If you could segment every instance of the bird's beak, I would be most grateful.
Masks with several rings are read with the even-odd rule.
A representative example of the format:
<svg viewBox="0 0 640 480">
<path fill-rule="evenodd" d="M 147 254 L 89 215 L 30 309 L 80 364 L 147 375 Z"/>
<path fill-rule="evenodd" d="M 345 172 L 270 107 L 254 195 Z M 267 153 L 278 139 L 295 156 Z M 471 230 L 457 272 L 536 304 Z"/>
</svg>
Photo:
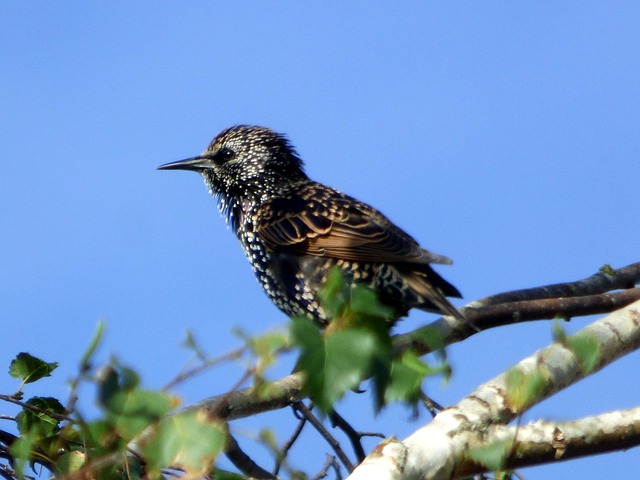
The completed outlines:
<svg viewBox="0 0 640 480">
<path fill-rule="evenodd" d="M 212 157 L 205 155 L 201 155 L 199 156 L 193 157 L 179 161 L 168 163 L 157 167 L 158 170 L 186 170 L 200 172 L 205 169 L 212 167 Z"/>
</svg>

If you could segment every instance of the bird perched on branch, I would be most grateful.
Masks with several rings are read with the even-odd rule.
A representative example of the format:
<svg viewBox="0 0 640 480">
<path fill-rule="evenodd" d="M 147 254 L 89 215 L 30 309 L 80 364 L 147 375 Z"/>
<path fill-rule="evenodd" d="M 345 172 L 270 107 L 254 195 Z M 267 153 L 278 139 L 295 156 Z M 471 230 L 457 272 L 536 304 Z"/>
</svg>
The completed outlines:
<svg viewBox="0 0 640 480">
<path fill-rule="evenodd" d="M 226 129 L 216 136 L 201 155 L 157 167 L 162 170 L 191 170 L 201 174 L 212 195 L 217 197 L 220 210 L 239 240 L 263 289 L 277 307 L 289 316 L 305 316 L 324 326 L 331 320 L 316 296 L 334 265 L 339 267 L 348 281 L 363 284 L 374 290 L 382 304 L 392 309 L 395 319 L 405 316 L 412 307 L 463 318 L 445 297 L 460 297 L 459 291 L 432 269 L 430 264 L 451 264 L 448 258 L 425 250 L 410 236 L 374 208 L 327 186 L 313 181 L 305 174 L 302 161 L 286 137 L 265 127 L 239 125 Z"/>
</svg>

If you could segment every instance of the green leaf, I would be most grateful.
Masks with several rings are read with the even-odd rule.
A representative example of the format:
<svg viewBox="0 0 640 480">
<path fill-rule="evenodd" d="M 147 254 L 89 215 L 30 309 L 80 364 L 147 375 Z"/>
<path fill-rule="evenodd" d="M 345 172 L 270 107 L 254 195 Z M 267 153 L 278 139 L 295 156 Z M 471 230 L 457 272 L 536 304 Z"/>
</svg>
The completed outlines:
<svg viewBox="0 0 640 480">
<path fill-rule="evenodd" d="M 116 433 L 112 424 L 105 419 L 102 419 L 87 423 L 84 427 L 82 440 L 89 449 L 96 449 L 98 454 L 109 453 L 126 446 L 126 441 L 121 439 Z"/>
<path fill-rule="evenodd" d="M 586 374 L 591 373 L 597 365 L 600 358 L 600 348 L 597 340 L 591 335 L 578 333 L 568 338 L 567 342 L 570 347 L 578 359 L 582 370 Z"/>
<path fill-rule="evenodd" d="M 271 332 L 252 338 L 250 342 L 250 345 L 254 353 L 261 357 L 265 357 L 272 356 L 274 353 L 279 351 L 287 346 L 288 340 L 286 334 L 282 332 Z"/>
<path fill-rule="evenodd" d="M 478 447 L 467 450 L 465 455 L 472 460 L 482 465 L 488 469 L 493 471 L 502 470 L 504 462 L 512 447 L 511 441 L 498 441 L 485 446 Z"/>
<path fill-rule="evenodd" d="M 118 364 L 119 383 L 122 389 L 128 390 L 132 390 L 139 387 L 141 380 L 139 376 L 133 369 L 119 365 Z"/>
<path fill-rule="evenodd" d="M 305 389 L 319 408 L 326 412 L 351 389 L 356 389 L 364 379 L 369 378 L 373 384 L 374 406 L 378 411 L 387 401 L 397 400 L 415 403 L 421 398 L 421 386 L 425 375 L 443 374 L 448 377 L 451 368 L 444 361 L 436 370 L 430 367 L 411 352 L 394 359 L 393 346 L 389 332 L 390 322 L 393 318 L 393 311 L 380 303 L 375 292 L 363 286 L 345 282 L 340 270 L 336 268 L 331 271 L 320 296 L 323 306 L 332 318 L 322 334 L 305 318 L 294 319 L 291 328 L 292 343 L 300 347 L 300 354 L 296 369 L 306 374 Z M 425 329 L 421 335 L 427 338 L 439 357 L 445 359 L 443 338 L 434 330 Z"/>
<path fill-rule="evenodd" d="M 352 311 L 362 317 L 371 317 L 383 319 L 388 322 L 393 320 L 393 310 L 390 308 L 383 305 L 379 302 L 378 297 L 374 291 L 365 287 L 357 285 L 351 290 L 350 308 Z"/>
<path fill-rule="evenodd" d="M 375 293 L 369 289 L 358 285 L 347 285 L 340 270 L 336 268 L 331 271 L 320 296 L 324 308 L 333 317 L 323 334 L 306 318 L 295 319 L 291 327 L 292 342 L 300 347 L 300 356 L 296 368 L 306 374 L 306 390 L 319 408 L 326 412 L 350 389 L 354 389 L 366 378 L 370 377 L 373 384 L 374 404 L 378 410 L 384 403 L 384 395 L 391 373 L 392 344 L 389 332 L 389 321 L 392 317 L 392 311 L 380 303 Z"/>
<path fill-rule="evenodd" d="M 416 342 L 426 344 L 432 352 L 436 353 L 442 358 L 446 357 L 445 350 L 447 342 L 442 332 L 435 328 L 430 326 L 425 326 L 411 333 L 410 336 L 415 339 Z"/>
<path fill-rule="evenodd" d="M 257 357 L 257 361 L 254 378 L 259 379 L 266 369 L 277 361 L 278 354 L 288 347 L 289 339 L 285 332 L 270 332 L 259 336 L 246 339 L 247 343 L 251 350 Z"/>
<path fill-rule="evenodd" d="M 291 330 L 293 343 L 300 346 L 300 354 L 296 369 L 305 373 L 306 379 L 305 389 L 324 412 L 330 410 L 335 402 L 339 400 L 348 390 L 356 388 L 367 375 L 372 375 L 379 385 L 385 385 L 389 375 L 389 363 L 390 341 L 387 331 L 381 339 L 377 330 L 361 327 L 351 327 L 336 331 L 326 332 L 324 337 L 315 325 L 305 318 L 293 319 Z"/>
<path fill-rule="evenodd" d="M 326 357 L 324 369 L 326 379 L 323 390 L 312 396 L 319 407 L 326 412 L 332 409 L 334 403 L 340 399 L 347 391 L 357 387 L 369 371 L 375 357 L 378 344 L 374 335 L 369 330 L 358 328 L 338 331 L 325 338 L 325 345 Z"/>
<path fill-rule="evenodd" d="M 30 436 L 26 435 L 18 438 L 12 443 L 9 450 L 11 455 L 15 461 L 14 462 L 13 467 L 16 473 L 16 478 L 22 478 L 24 467 L 30 459 L 32 450 L 34 443 Z"/>
<path fill-rule="evenodd" d="M 243 475 L 228 471 L 215 468 L 213 471 L 213 475 L 210 477 L 216 480 L 247 480 L 247 477 Z"/>
<path fill-rule="evenodd" d="M 27 407 L 23 407 L 23 410 L 16 415 L 16 420 L 19 432 L 23 435 L 29 433 L 33 435 L 37 438 L 47 437 L 56 433 L 60 430 L 59 421 L 43 412 L 35 411 Z M 57 399 L 50 397 L 33 397 L 26 402 L 27 405 L 61 415 L 66 413 L 64 408 Z"/>
<path fill-rule="evenodd" d="M 132 439 L 146 428 L 153 423 L 158 421 L 171 410 L 173 401 L 168 395 L 160 392 L 141 390 L 133 390 L 120 392 L 113 397 L 110 407 L 110 418 L 119 434 L 125 439 Z"/>
<path fill-rule="evenodd" d="M 198 344 L 191 330 L 187 330 L 185 336 L 184 340 L 182 342 L 182 346 L 193 352 L 200 360 L 205 361 L 207 356 Z"/>
<path fill-rule="evenodd" d="M 132 370 L 124 368 L 117 369 L 110 367 L 105 370 L 102 380 L 99 384 L 98 398 L 102 406 L 110 413 L 126 415 L 136 415 L 143 412 L 153 417 L 160 417 L 166 414 L 172 407 L 172 397 L 163 393 L 138 389 L 139 377 Z"/>
<path fill-rule="evenodd" d="M 258 438 L 259 442 L 271 452 L 276 455 L 278 455 L 280 451 L 280 446 L 277 440 L 275 433 L 270 429 L 266 428 L 262 428 L 258 434 Z"/>
<path fill-rule="evenodd" d="M 599 271 L 604 273 L 608 275 L 615 275 L 616 273 L 615 269 L 609 264 L 605 264 L 599 268 Z"/>
<path fill-rule="evenodd" d="M 98 393 L 99 402 L 107 412 L 109 421 L 113 424 L 119 435 L 125 440 L 131 439 L 141 432 L 151 424 L 158 421 L 177 405 L 177 399 L 165 393 L 138 389 L 139 377 L 132 370 L 121 367 L 117 368 L 109 367 L 103 372 L 102 380 L 99 384 Z"/>
<path fill-rule="evenodd" d="M 506 375 L 506 385 L 507 389 L 506 394 L 507 400 L 514 412 L 520 412 L 533 403 L 541 396 L 544 391 L 545 383 L 545 378 L 541 371 L 537 369 L 527 374 L 517 368 L 513 368 L 508 371 Z"/>
<path fill-rule="evenodd" d="M 86 454 L 78 449 L 73 451 L 65 452 L 58 458 L 56 462 L 56 466 L 60 473 L 64 476 L 77 472 L 85 463 L 86 459 Z"/>
<path fill-rule="evenodd" d="M 565 345 L 567 341 L 567 335 L 564 329 L 560 323 L 555 319 L 552 326 L 552 333 L 554 341 L 561 344 Z"/>
<path fill-rule="evenodd" d="M 391 377 L 393 355 L 393 347 L 388 328 L 388 324 L 383 318 L 375 318 L 369 317 L 368 321 L 363 330 L 367 331 L 371 336 L 375 344 L 371 351 L 370 366 L 368 370 L 374 389 L 374 407 L 376 411 L 379 411 L 385 403 L 385 392 L 387 388 Z"/>
<path fill-rule="evenodd" d="M 92 339 L 88 347 L 85 351 L 81 359 L 81 367 L 86 368 L 89 364 L 89 363 L 101 341 L 104 331 L 104 321 L 100 320 L 98 323 L 96 330 Z"/>
<path fill-rule="evenodd" d="M 27 353 L 23 352 L 18 354 L 14 360 L 10 363 L 9 373 L 12 377 L 21 379 L 24 384 L 34 382 L 46 376 L 50 376 L 51 372 L 59 366 L 57 362 L 48 363 Z"/>
<path fill-rule="evenodd" d="M 412 351 L 405 351 L 400 359 L 394 360 L 392 364 L 391 377 L 388 385 L 385 391 L 385 403 L 389 403 L 395 401 L 405 402 L 413 404 L 419 401 L 422 391 L 422 384 L 426 376 L 438 373 L 419 358 Z"/>
<path fill-rule="evenodd" d="M 320 331 L 313 323 L 306 318 L 303 317 L 293 318 L 290 328 L 292 342 L 300 347 L 300 354 L 295 369 L 304 373 L 306 378 L 305 388 L 312 394 L 318 394 L 323 391 L 325 380 L 325 355 L 324 342 Z"/>
<path fill-rule="evenodd" d="M 328 313 L 330 318 L 335 319 L 339 317 L 347 304 L 349 297 L 349 288 L 345 280 L 339 267 L 333 267 L 330 271 L 323 287 L 317 294 L 323 306 Z"/>
<path fill-rule="evenodd" d="M 521 478 L 519 477 L 514 477 L 513 472 L 509 470 L 505 470 L 503 471 L 495 471 L 494 476 L 495 480 L 514 480 L 514 478 Z"/>
<path fill-rule="evenodd" d="M 186 478 L 199 478 L 211 470 L 213 462 L 224 446 L 226 439 L 226 434 L 221 425 L 208 419 L 204 412 L 188 412 L 174 415 L 162 421 L 151 437 L 142 444 L 142 452 L 147 462 L 147 467 L 152 471 L 158 472 L 163 468 L 178 466 L 184 469 Z"/>
</svg>

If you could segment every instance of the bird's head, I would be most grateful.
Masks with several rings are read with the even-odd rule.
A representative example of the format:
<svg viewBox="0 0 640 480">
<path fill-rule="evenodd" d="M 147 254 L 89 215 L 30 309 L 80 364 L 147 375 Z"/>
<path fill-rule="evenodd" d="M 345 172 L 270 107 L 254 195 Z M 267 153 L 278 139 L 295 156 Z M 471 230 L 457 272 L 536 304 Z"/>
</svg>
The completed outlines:
<svg viewBox="0 0 640 480">
<path fill-rule="evenodd" d="M 201 155 L 176 162 L 168 163 L 157 168 L 164 170 L 176 169 L 196 171 L 201 174 L 212 193 L 220 198 L 222 203 L 252 201 L 262 202 L 271 195 L 281 191 L 293 184 L 307 179 L 303 169 L 303 163 L 286 137 L 265 127 L 241 125 L 237 125 L 223 131 L 215 137 Z"/>
</svg>

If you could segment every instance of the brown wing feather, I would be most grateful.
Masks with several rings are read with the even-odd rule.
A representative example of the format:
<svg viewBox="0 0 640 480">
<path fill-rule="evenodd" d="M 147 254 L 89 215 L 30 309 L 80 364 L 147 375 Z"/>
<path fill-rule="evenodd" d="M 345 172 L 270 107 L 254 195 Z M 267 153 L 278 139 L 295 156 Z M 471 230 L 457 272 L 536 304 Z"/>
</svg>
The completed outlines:
<svg viewBox="0 0 640 480">
<path fill-rule="evenodd" d="M 264 242 L 268 249 L 276 251 L 286 250 L 309 255 L 330 257 L 354 261 L 425 264 L 434 263 L 452 263 L 449 259 L 422 249 L 414 239 L 392 223 L 381 213 L 369 206 L 324 186 L 325 195 L 312 199 L 315 207 L 309 208 L 309 199 L 305 198 L 303 191 L 298 197 L 278 199 L 266 208 L 261 209 L 262 213 L 257 222 L 257 233 Z M 315 195 L 319 184 L 315 184 Z"/>
</svg>

